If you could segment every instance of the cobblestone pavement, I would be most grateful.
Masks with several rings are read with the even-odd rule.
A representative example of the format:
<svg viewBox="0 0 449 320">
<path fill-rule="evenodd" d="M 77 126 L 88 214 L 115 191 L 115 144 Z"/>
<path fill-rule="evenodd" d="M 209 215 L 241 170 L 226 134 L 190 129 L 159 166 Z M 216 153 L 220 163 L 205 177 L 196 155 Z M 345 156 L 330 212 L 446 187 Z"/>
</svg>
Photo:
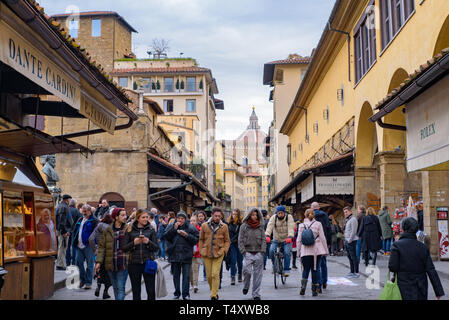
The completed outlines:
<svg viewBox="0 0 449 320">
<path fill-rule="evenodd" d="M 339 300 L 375 300 L 379 297 L 384 282 L 386 278 L 388 257 L 379 256 L 377 262 L 380 284 L 377 289 L 373 280 L 368 279 L 375 276 L 371 267 L 366 269 L 362 261 L 360 265 L 361 277 L 356 279 L 347 279 L 343 277 L 349 272 L 349 266 L 347 256 L 332 256 L 328 258 L 328 266 L 329 282 L 327 290 L 323 290 L 323 294 L 316 298 L 312 297 L 311 290 L 310 281 L 309 281 L 305 297 L 299 295 L 300 278 L 300 269 L 291 271 L 290 277 L 288 277 L 285 285 L 279 285 L 278 289 L 274 289 L 273 275 L 271 273 L 271 262 L 267 261 L 267 270 L 264 271 L 261 293 L 262 300 L 303 300 L 316 299 Z M 236 282 L 236 285 L 230 285 L 230 273 L 224 269 L 223 276 L 222 289 L 218 291 L 220 300 L 251 300 L 251 289 L 246 296 L 242 294 L 243 284 Z M 64 288 L 56 291 L 51 300 L 101 300 L 102 291 L 99 298 L 94 296 L 94 289 L 97 285 L 94 283 L 93 289 L 89 290 L 79 289 L 71 289 Z M 202 270 L 201 266 L 199 280 L 199 292 L 195 293 L 191 289 L 191 300 L 210 300 L 210 294 L 207 281 L 203 281 Z M 165 275 L 168 295 L 160 300 L 172 300 L 174 289 L 172 278 L 169 271 L 170 268 L 165 268 Z M 446 291 L 446 295 L 442 299 L 449 300 L 449 277 L 446 275 L 442 275 L 441 280 Z M 126 288 L 128 293 L 125 300 L 132 300 L 131 285 L 128 277 Z M 429 299 L 436 299 L 433 290 L 429 282 Z M 142 299 L 146 299 L 146 293 L 143 285 L 142 288 Z M 113 297 L 113 291 L 110 287 L 109 294 Z M 296 264 L 300 268 L 300 263 Z M 449 275 L 449 263 L 448 266 L 448 273 Z"/>
</svg>

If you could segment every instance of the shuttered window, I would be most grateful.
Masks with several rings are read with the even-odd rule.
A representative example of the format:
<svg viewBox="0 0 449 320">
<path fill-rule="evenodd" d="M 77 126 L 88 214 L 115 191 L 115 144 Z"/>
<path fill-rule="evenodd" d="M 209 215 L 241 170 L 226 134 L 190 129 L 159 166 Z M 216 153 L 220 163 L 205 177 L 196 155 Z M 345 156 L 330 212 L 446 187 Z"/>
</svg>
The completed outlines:
<svg viewBox="0 0 449 320">
<path fill-rule="evenodd" d="M 392 40 L 413 13 L 415 10 L 415 0 L 380 0 L 381 23 L 382 45 L 383 50 Z"/>
<path fill-rule="evenodd" d="M 374 10 L 368 10 L 362 17 L 356 27 L 354 31 L 354 38 L 355 62 L 356 82 L 360 81 L 361 78 L 365 75 L 376 60 L 377 53 L 376 48 L 376 32 L 375 27 L 370 21 L 375 21 Z M 371 5 L 375 2 L 373 0 L 370 5 Z"/>
</svg>

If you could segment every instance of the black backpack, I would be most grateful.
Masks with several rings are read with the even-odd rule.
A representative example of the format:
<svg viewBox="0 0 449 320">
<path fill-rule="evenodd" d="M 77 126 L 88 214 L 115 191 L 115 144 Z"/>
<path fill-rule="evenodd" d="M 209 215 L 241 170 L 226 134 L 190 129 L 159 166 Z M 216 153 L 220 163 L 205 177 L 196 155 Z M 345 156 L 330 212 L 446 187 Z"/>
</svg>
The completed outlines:
<svg viewBox="0 0 449 320">
<path fill-rule="evenodd" d="M 311 227 L 315 221 L 307 228 L 307 227 L 305 223 L 304 224 L 304 230 L 302 231 L 301 238 L 301 243 L 306 246 L 311 246 L 315 244 L 315 241 L 318 236 L 315 239 L 315 237 L 311 228 Z"/>
</svg>

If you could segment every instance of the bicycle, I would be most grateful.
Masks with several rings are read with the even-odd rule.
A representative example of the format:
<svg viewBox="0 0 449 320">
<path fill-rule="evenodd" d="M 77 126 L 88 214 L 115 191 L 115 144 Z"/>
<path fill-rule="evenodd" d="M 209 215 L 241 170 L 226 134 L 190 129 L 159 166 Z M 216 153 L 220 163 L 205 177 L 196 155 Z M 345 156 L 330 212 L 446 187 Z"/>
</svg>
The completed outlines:
<svg viewBox="0 0 449 320">
<path fill-rule="evenodd" d="M 278 277 L 280 277 L 282 284 L 285 284 L 286 280 L 286 278 L 284 270 L 284 248 L 285 242 L 282 242 L 278 244 L 276 251 L 274 254 L 274 263 L 273 267 L 274 283 L 275 289 L 277 289 Z"/>
</svg>

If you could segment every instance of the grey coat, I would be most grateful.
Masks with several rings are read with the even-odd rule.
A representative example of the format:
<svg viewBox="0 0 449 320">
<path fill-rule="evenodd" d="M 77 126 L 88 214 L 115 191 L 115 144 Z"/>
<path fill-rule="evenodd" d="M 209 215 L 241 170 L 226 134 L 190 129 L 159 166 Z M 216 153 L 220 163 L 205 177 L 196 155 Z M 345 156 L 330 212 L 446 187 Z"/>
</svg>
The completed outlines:
<svg viewBox="0 0 449 320">
<path fill-rule="evenodd" d="M 354 215 L 351 215 L 346 221 L 344 232 L 344 240 L 350 243 L 357 239 L 358 220 L 357 219 Z"/>
<path fill-rule="evenodd" d="M 266 244 L 264 226 L 264 220 L 261 211 L 257 210 L 258 214 L 259 224 L 258 228 L 254 229 L 248 225 L 249 213 L 244 217 L 242 224 L 240 228 L 238 239 L 238 248 L 242 255 L 245 255 L 246 252 L 258 252 L 265 253 L 266 249 Z"/>
<path fill-rule="evenodd" d="M 103 222 L 100 222 L 97 226 L 92 233 L 89 238 L 89 245 L 95 253 L 100 242 L 102 234 L 110 225 L 107 224 Z"/>
</svg>

